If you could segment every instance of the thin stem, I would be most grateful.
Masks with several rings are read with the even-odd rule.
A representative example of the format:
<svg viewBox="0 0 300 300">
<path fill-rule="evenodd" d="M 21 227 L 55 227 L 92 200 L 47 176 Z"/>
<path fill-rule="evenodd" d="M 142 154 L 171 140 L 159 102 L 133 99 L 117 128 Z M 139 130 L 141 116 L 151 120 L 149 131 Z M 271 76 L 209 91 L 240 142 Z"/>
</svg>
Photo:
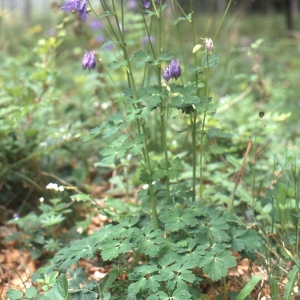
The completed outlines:
<svg viewBox="0 0 300 300">
<path fill-rule="evenodd" d="M 200 201 L 204 200 L 203 199 L 203 160 L 204 156 L 203 155 L 204 138 L 205 132 L 204 134 L 206 118 L 206 112 L 203 117 L 202 126 L 201 131 L 199 152 L 200 152 L 199 166 L 200 170 L 200 177 L 199 175 L 200 181 L 200 188 L 199 193 Z"/>
<path fill-rule="evenodd" d="M 168 154 L 167 139 L 167 113 L 166 98 L 161 97 L 160 119 L 161 126 L 162 140 L 163 151 L 165 160 L 167 167 L 167 171 L 169 167 L 170 166 Z M 162 1 L 160 1 L 159 10 L 157 11 L 158 25 L 158 55 L 161 51 L 162 39 Z M 167 204 L 171 204 L 170 187 L 170 179 L 168 175 L 166 175 L 165 178 L 165 182 L 167 194 Z M 160 92 L 162 91 L 161 76 L 161 64 L 159 64 L 158 67 L 158 84 Z M 153 2 L 154 8 L 155 6 Z"/>
<path fill-rule="evenodd" d="M 204 143 L 205 131 L 205 127 L 206 119 L 207 115 L 206 112 L 208 108 L 209 90 L 209 59 L 208 61 L 209 54 L 207 50 L 206 55 L 207 70 L 206 75 L 206 87 L 205 106 L 205 111 L 203 117 L 200 141 L 200 166 L 199 164 L 200 170 L 200 189 L 199 194 L 201 202 L 203 199 L 203 164 L 204 166 L 203 159 L 204 158 L 203 151 Z"/>
<path fill-rule="evenodd" d="M 192 183 L 193 197 L 193 201 L 195 201 L 196 191 L 196 167 L 197 163 L 196 144 L 196 127 L 197 113 L 195 113 L 190 115 L 190 120 L 192 128 L 192 167 Z"/>
<path fill-rule="evenodd" d="M 246 161 L 250 151 L 252 145 L 252 141 L 250 140 L 248 144 L 248 146 L 243 160 L 242 165 L 237 176 L 237 177 L 234 188 L 231 194 L 230 199 L 228 206 L 228 211 L 231 212 L 232 212 L 233 208 L 233 203 L 234 197 L 236 193 L 238 186 L 241 181 L 243 171 L 245 167 Z"/>
<path fill-rule="evenodd" d="M 222 18 L 217 30 L 214 36 L 213 40 L 215 40 L 223 23 L 224 20 L 230 7 L 232 0 L 230 0 L 228 3 L 225 11 Z"/>
<path fill-rule="evenodd" d="M 183 39 L 180 31 L 180 27 L 178 21 L 176 24 L 176 29 L 178 33 L 179 38 L 180 46 L 181 57 L 183 61 L 185 66 L 187 65 L 186 60 L 186 56 L 184 54 Z M 175 20 L 178 18 L 176 11 L 176 10 L 171 4 L 170 6 L 172 10 L 173 16 Z M 180 5 L 179 5 L 176 0 L 176 2 L 175 2 L 182 12 L 185 17 L 187 17 Z M 184 76 L 186 80 L 187 78 L 187 68 L 184 68 Z"/>
<path fill-rule="evenodd" d="M 120 37 L 119 43 L 122 49 L 124 58 L 127 62 L 126 75 L 127 73 L 128 84 L 133 90 L 135 99 L 138 99 L 138 94 L 136 86 L 130 59 L 128 52 L 127 47 L 125 40 L 124 21 L 123 16 L 124 18 L 124 12 L 122 8 L 122 29 L 120 26 L 119 19 L 116 10 L 115 4 L 115 0 L 112 0 L 113 13 L 112 13 L 115 19 L 116 24 L 118 33 Z M 159 223 L 154 192 L 152 183 L 151 172 L 151 168 L 150 161 L 148 144 L 146 138 L 145 145 L 142 151 L 144 159 L 146 163 L 149 173 L 148 182 L 149 188 L 150 204 L 152 212 L 154 226 L 155 230 L 159 228 Z M 147 131 L 142 120 L 136 119 L 137 125 L 137 129 L 139 134 L 144 133 L 147 137 Z M 138 102 L 137 106 L 139 107 L 142 105 Z M 123 8 L 123 0 L 122 2 L 122 6 Z M 115 34 L 116 38 L 117 36 L 116 32 Z M 103 0 L 101 0 L 102 4 Z M 110 25 L 112 28 L 111 24 Z"/>
<path fill-rule="evenodd" d="M 165 106 L 165 103 L 162 103 L 163 105 L 161 109 L 161 116 L 160 114 L 161 124 L 162 139 L 164 155 L 167 167 L 167 171 L 168 170 L 170 166 L 168 154 L 167 141 L 167 128 L 166 123 L 167 125 L 166 116 L 166 112 L 167 110 Z M 170 189 L 170 179 L 168 175 L 165 176 L 165 181 L 167 193 L 167 204 L 170 204 L 171 202 Z"/>
<path fill-rule="evenodd" d="M 196 111 L 191 119 L 192 133 L 191 131 L 192 137 L 192 158 L 193 160 L 192 165 L 193 171 L 192 169 L 193 175 L 192 181 L 193 197 L 193 201 L 195 201 L 196 191 L 196 179 L 197 159 L 197 146 L 196 142 L 197 126 L 197 119 L 198 115 L 197 111 Z M 193 4 L 194 4 L 193 0 L 190 0 L 191 23 L 191 26 L 193 34 L 193 44 L 196 45 L 196 35 L 194 19 L 194 12 L 193 14 L 194 9 Z M 199 80 L 199 76 L 197 71 L 195 71 L 195 81 L 197 89 L 197 97 L 201 96 L 200 95 Z M 198 59 L 196 53 L 194 56 L 194 63 L 196 67 L 198 64 Z"/>
</svg>

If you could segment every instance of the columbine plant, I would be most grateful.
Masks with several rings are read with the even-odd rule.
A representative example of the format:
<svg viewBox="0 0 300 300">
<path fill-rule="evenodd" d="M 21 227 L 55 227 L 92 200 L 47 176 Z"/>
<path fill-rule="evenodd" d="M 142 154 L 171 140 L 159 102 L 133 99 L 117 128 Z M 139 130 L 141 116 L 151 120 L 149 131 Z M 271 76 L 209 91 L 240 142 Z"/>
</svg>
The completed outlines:
<svg viewBox="0 0 300 300">
<path fill-rule="evenodd" d="M 237 265 L 230 249 L 234 251 L 254 252 L 259 242 L 257 233 L 240 225 L 233 215 L 205 205 L 204 196 L 204 168 L 211 154 L 218 153 L 219 149 L 210 142 L 219 136 L 214 132 L 210 132 L 206 125 L 207 118 L 216 111 L 216 106 L 210 96 L 209 79 L 211 75 L 211 68 L 217 64 L 217 55 L 213 53 L 213 39 L 209 38 L 204 39 L 204 45 L 196 45 L 196 30 L 194 22 L 193 1 L 190 1 L 191 14 L 187 14 L 177 1 L 148 1 L 140 0 L 138 13 L 149 41 L 147 49 L 133 50 L 129 39 L 131 20 L 126 18 L 126 1 L 100 0 L 102 11 L 90 9 L 103 23 L 110 38 L 109 42 L 116 45 L 118 53 L 117 58 L 107 64 L 102 63 L 101 69 L 108 73 L 111 80 L 116 79 L 115 70 L 126 77 L 127 86 L 114 82 L 117 89 L 123 89 L 121 99 L 124 104 L 123 109 L 110 117 L 91 132 L 94 137 L 101 135 L 112 139 L 109 145 L 100 151 L 103 158 L 97 165 L 107 166 L 118 170 L 128 156 L 140 163 L 139 179 L 146 187 L 138 193 L 137 200 L 138 204 L 125 203 L 116 199 L 107 199 L 101 211 L 117 223 L 108 225 L 86 238 L 75 242 L 59 251 L 48 267 L 38 273 L 40 280 L 56 268 L 69 275 L 63 279 L 72 278 L 64 290 L 63 298 L 68 298 L 68 290 L 77 299 L 81 297 L 108 299 L 199 299 L 201 282 L 203 278 L 210 284 L 225 277 L 229 268 Z M 190 23 L 193 43 L 188 47 L 189 55 L 193 52 L 193 61 L 187 61 L 181 41 L 181 51 L 174 47 L 169 51 L 164 43 L 163 23 L 169 21 L 165 16 L 168 6 L 177 22 L 184 19 Z M 74 269 L 81 258 L 95 258 L 98 254 L 104 261 L 113 261 L 113 268 L 100 283 L 86 280 L 87 276 L 81 268 Z M 171 122 L 181 124 L 183 120 L 188 120 L 182 134 L 186 134 L 191 157 L 183 157 L 171 151 L 168 136 Z M 77 13 L 83 20 L 87 19 L 89 1 L 69 0 L 63 5 L 62 10 Z M 153 118 L 158 123 L 161 152 L 154 155 L 150 146 L 152 142 L 151 130 Z M 96 64 L 94 51 L 90 52 L 86 51 L 82 63 L 83 68 L 93 70 Z M 192 173 L 191 180 L 184 180 L 181 176 L 188 162 L 192 163 Z M 78 194 L 74 199 L 81 201 L 89 201 L 90 197 Z M 178 40 L 184 40 L 178 29 Z M 183 15 L 177 16 L 179 10 Z M 125 276 L 126 280 L 119 280 Z"/>
</svg>

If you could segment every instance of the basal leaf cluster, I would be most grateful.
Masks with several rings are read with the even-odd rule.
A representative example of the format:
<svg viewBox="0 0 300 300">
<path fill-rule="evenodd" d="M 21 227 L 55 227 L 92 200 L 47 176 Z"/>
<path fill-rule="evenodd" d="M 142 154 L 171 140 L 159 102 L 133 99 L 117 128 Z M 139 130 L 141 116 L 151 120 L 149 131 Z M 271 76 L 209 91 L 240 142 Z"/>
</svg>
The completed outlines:
<svg viewBox="0 0 300 300">
<path fill-rule="evenodd" d="M 201 205 L 197 203 L 178 204 L 171 206 L 166 206 L 161 209 L 159 217 L 163 229 L 155 229 L 151 223 L 145 226 L 139 227 L 140 217 L 124 217 L 119 224 L 108 224 L 88 237 L 72 242 L 69 247 L 62 248 L 51 261 L 49 266 L 44 269 L 46 273 L 55 270 L 59 270 L 64 273 L 68 272 L 70 276 L 70 283 L 77 285 L 77 279 L 81 271 L 76 268 L 81 259 L 93 259 L 99 255 L 103 262 L 115 262 L 118 272 L 128 271 L 128 288 L 124 292 L 129 300 L 132 296 L 138 299 L 163 299 L 164 295 L 169 295 L 173 293 L 182 293 L 190 297 L 196 292 L 191 288 L 200 284 L 204 274 L 213 281 L 217 281 L 226 276 L 229 268 L 236 266 L 236 260 L 231 251 L 241 251 L 253 253 L 258 246 L 260 239 L 256 231 L 239 226 L 234 217 L 227 213 L 222 213 L 216 209 Z M 121 283 L 115 275 L 108 289 L 112 294 L 112 286 Z M 195 268 L 202 270 L 200 275 L 194 272 Z M 124 261 L 131 261 L 128 265 Z"/>
</svg>

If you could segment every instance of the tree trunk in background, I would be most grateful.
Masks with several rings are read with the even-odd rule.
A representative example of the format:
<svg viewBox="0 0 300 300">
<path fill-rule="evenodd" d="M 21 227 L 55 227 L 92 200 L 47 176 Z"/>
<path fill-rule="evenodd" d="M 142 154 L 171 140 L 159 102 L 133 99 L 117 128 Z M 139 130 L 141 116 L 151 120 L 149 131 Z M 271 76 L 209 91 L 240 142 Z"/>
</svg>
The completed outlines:
<svg viewBox="0 0 300 300">
<path fill-rule="evenodd" d="M 285 0 L 285 8 L 286 20 L 286 24 L 287 30 L 292 30 L 293 28 L 292 11 L 292 0 Z"/>
<path fill-rule="evenodd" d="M 28 28 L 30 27 L 31 19 L 32 4 L 31 2 L 33 1 L 29 0 L 25 0 L 24 3 L 24 16 L 26 27 Z"/>
</svg>

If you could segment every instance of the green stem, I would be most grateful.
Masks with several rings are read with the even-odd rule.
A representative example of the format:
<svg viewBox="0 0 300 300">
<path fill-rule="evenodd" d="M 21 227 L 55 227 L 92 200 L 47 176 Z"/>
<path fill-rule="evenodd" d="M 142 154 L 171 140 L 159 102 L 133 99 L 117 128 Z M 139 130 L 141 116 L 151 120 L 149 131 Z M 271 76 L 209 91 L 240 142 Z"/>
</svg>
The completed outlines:
<svg viewBox="0 0 300 300">
<path fill-rule="evenodd" d="M 180 29 L 179 23 L 176 24 L 176 28 L 179 38 L 180 46 L 181 58 L 183 61 L 183 65 L 185 66 L 187 65 L 186 60 L 186 55 L 184 55 L 183 39 L 181 34 Z M 176 10 L 171 4 L 171 7 L 174 19 L 176 20 L 178 17 L 177 12 L 176 14 Z M 187 17 L 180 5 L 179 5 L 176 0 L 176 2 L 175 2 L 180 9 L 184 16 L 187 18 Z M 184 76 L 186 80 L 187 78 L 187 68 L 184 68 L 183 70 L 184 72 Z"/>
<path fill-rule="evenodd" d="M 166 97 L 164 100 L 161 96 L 160 123 L 161 121 L 162 143 L 164 156 L 167 167 L 167 171 L 168 170 L 170 165 L 169 160 L 168 154 L 167 139 L 167 114 Z M 162 1 L 160 1 L 159 10 L 157 11 L 158 25 L 158 52 L 159 54 L 161 50 L 162 38 Z M 165 182 L 167 194 L 167 204 L 171 204 L 170 187 L 170 179 L 168 175 L 166 175 L 165 178 Z M 161 74 L 162 70 L 161 68 L 161 64 L 159 64 L 158 67 L 158 83 L 160 92 L 162 91 L 161 78 Z"/>
<path fill-rule="evenodd" d="M 205 127 L 206 119 L 207 115 L 206 112 L 208 108 L 209 82 L 209 68 L 208 51 L 206 54 L 207 71 L 206 74 L 206 95 L 205 100 L 206 98 L 205 108 L 205 112 L 203 116 L 202 127 L 201 127 L 200 146 L 200 166 L 199 164 L 200 170 L 200 189 L 199 193 L 200 201 L 203 201 L 203 163 L 203 150 L 205 134 Z"/>
<path fill-rule="evenodd" d="M 155 229 L 159 229 L 159 222 L 156 204 L 156 198 L 154 194 L 154 192 L 151 175 L 151 169 L 149 153 L 147 140 L 146 138 L 145 145 L 145 146 L 143 150 L 144 158 L 147 164 L 147 167 L 149 172 L 148 181 L 149 189 L 149 193 L 150 205 L 152 213 L 154 226 Z M 142 127 L 144 132 L 146 132 L 145 126 L 143 123 Z"/>
<path fill-rule="evenodd" d="M 196 179 L 197 159 L 197 146 L 196 142 L 197 126 L 197 117 L 198 115 L 197 110 L 194 114 L 193 118 L 191 118 L 192 130 L 192 158 L 193 160 L 192 165 L 193 171 L 192 169 L 193 175 L 192 181 L 193 197 L 193 201 L 195 201 L 196 191 Z M 193 4 L 193 0 L 190 0 L 191 23 L 191 26 L 193 34 L 193 44 L 196 45 L 196 35 L 194 19 L 194 12 L 193 14 L 194 9 Z M 199 83 L 199 76 L 197 71 L 195 71 L 195 81 L 197 89 L 197 97 L 200 97 L 200 88 L 198 87 Z M 194 63 L 196 67 L 198 64 L 198 59 L 196 53 L 194 56 Z"/>
<path fill-rule="evenodd" d="M 127 61 L 127 66 L 126 71 L 128 82 L 129 87 L 133 89 L 135 99 L 138 99 L 138 95 L 134 78 L 131 64 L 125 40 L 124 21 L 123 16 L 124 18 L 124 12 L 122 9 L 122 28 L 120 28 L 119 19 L 116 10 L 115 4 L 115 0 L 112 0 L 113 14 L 117 28 L 118 33 L 120 37 L 120 45 L 123 52 L 124 59 Z M 142 151 L 145 162 L 148 169 L 149 175 L 148 179 L 150 202 L 150 207 L 151 207 L 154 226 L 155 230 L 159 228 L 159 222 L 156 205 L 156 201 L 153 188 L 151 174 L 151 168 L 150 161 L 148 144 L 146 138 L 145 146 Z M 136 119 L 139 134 L 143 133 L 147 136 L 147 131 L 143 122 L 138 119 Z M 139 107 L 142 105 L 138 102 L 137 106 Z M 123 8 L 123 0 L 121 4 Z M 117 34 L 114 35 L 117 37 Z"/>
<path fill-rule="evenodd" d="M 167 128 L 166 123 L 167 125 L 166 116 L 166 112 L 167 110 L 165 106 L 165 103 L 163 103 L 163 107 L 161 109 L 161 116 L 160 114 L 161 124 L 162 139 L 164 155 L 167 167 L 167 171 L 168 170 L 170 166 L 168 154 L 167 141 Z M 171 204 L 170 187 L 170 179 L 168 175 L 165 176 L 165 181 L 167 193 L 167 204 Z"/>
<path fill-rule="evenodd" d="M 214 42 L 216 38 L 223 23 L 229 9 L 231 4 L 232 0 L 230 0 L 228 3 L 225 11 L 222 18 L 217 30 L 214 36 L 213 40 Z"/>
<path fill-rule="evenodd" d="M 197 113 L 192 114 L 190 116 L 190 120 L 192 128 L 192 168 L 192 183 L 193 197 L 193 201 L 195 201 L 196 191 L 196 168 L 197 162 L 196 143 L 196 125 Z"/>
</svg>

